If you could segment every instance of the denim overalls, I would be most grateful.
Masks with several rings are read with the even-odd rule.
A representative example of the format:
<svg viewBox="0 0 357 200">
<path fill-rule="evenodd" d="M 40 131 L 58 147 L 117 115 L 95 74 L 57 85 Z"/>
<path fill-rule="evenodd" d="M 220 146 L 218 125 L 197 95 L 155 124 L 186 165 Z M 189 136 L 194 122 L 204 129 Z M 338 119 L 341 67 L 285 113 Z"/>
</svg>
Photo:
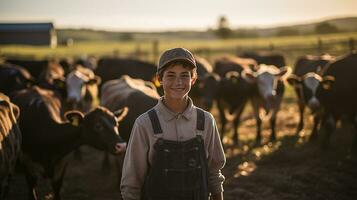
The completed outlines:
<svg viewBox="0 0 357 200">
<path fill-rule="evenodd" d="M 161 139 L 160 137 L 157 141 L 154 146 L 156 152 L 155 155 L 152 166 L 150 168 L 143 187 L 142 194 L 142 199 L 147 200 L 208 200 L 208 183 L 207 179 L 208 175 L 208 168 L 206 159 L 202 134 L 204 130 L 205 122 L 204 111 L 198 108 L 197 111 L 196 137 L 183 142 Z M 156 111 L 152 108 L 148 113 L 154 130 L 154 134 L 159 134 L 163 133 Z"/>
</svg>

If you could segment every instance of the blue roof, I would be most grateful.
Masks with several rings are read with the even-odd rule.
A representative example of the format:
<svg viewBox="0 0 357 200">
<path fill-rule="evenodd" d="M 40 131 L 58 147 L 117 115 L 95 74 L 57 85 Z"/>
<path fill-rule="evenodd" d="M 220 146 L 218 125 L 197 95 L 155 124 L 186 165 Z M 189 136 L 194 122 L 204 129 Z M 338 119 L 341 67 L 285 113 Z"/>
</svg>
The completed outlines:
<svg viewBox="0 0 357 200">
<path fill-rule="evenodd" d="M 53 23 L 0 23 L 0 31 L 33 31 L 35 30 L 40 31 L 47 31 L 54 28 L 54 27 Z"/>
</svg>

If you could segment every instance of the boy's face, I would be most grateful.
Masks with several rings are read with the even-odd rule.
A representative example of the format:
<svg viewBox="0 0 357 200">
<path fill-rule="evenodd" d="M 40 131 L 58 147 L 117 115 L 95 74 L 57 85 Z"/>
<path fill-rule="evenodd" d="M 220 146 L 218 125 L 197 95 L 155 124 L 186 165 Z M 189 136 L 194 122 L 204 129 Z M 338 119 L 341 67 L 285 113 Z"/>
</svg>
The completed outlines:
<svg viewBox="0 0 357 200">
<path fill-rule="evenodd" d="M 161 84 L 163 86 L 165 98 L 181 100 L 187 96 L 190 90 L 196 79 L 192 77 L 191 71 L 189 68 L 185 68 L 182 64 L 173 64 L 175 65 L 168 66 L 165 70 L 162 77 Z"/>
</svg>

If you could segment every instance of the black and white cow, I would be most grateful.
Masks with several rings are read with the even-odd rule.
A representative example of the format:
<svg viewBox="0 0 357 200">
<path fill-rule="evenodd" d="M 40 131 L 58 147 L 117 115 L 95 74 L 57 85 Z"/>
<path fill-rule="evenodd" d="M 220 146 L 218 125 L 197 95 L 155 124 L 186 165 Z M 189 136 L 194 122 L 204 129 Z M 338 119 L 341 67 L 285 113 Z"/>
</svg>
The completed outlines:
<svg viewBox="0 0 357 200">
<path fill-rule="evenodd" d="M 298 134 L 304 127 L 304 113 L 306 105 L 310 109 L 312 114 L 314 118 L 314 122 L 313 129 L 311 135 L 311 139 L 315 139 L 317 134 L 317 128 L 321 119 L 321 108 L 319 100 L 316 96 L 316 92 L 318 87 L 320 83 L 329 80 L 324 80 L 321 76 L 322 71 L 325 69 L 328 63 L 334 60 L 334 57 L 328 55 L 316 56 L 307 55 L 300 58 L 296 61 L 295 67 L 293 72 L 287 79 L 290 85 L 294 87 L 298 100 L 298 104 L 299 108 L 300 118 L 296 133 Z"/>
<path fill-rule="evenodd" d="M 87 112 L 91 109 L 98 105 L 98 86 L 101 81 L 100 77 L 94 75 L 94 72 L 91 70 L 78 65 L 75 69 L 68 74 L 66 78 L 67 96 L 66 103 L 67 107 L 66 110 L 76 109 L 83 112 Z"/>
<path fill-rule="evenodd" d="M 257 124 L 257 134 L 256 141 L 259 142 L 261 141 L 261 127 L 262 121 L 260 115 L 260 110 L 265 110 L 266 115 L 271 112 L 270 123 L 271 133 L 270 140 L 273 141 L 276 139 L 276 132 L 275 128 L 278 111 L 279 111 L 285 89 L 284 82 L 285 77 L 291 73 L 291 67 L 283 67 L 279 68 L 272 65 L 268 65 L 262 64 L 258 66 L 257 71 L 245 70 L 241 73 L 244 79 L 251 83 L 255 84 L 255 90 L 253 94 L 250 98 L 251 99 L 255 117 Z"/>
</svg>

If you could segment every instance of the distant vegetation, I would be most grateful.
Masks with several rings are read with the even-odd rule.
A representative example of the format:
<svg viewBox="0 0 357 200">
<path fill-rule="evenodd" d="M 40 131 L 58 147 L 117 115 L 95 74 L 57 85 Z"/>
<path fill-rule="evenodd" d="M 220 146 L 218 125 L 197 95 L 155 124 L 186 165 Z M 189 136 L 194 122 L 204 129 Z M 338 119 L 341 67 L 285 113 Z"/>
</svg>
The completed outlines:
<svg viewBox="0 0 357 200">
<path fill-rule="evenodd" d="M 250 38 L 282 36 L 306 35 L 345 32 L 357 32 L 357 17 L 332 19 L 314 23 L 268 28 L 241 28 L 235 29 L 229 25 L 228 19 L 224 16 L 219 16 L 216 27 L 203 31 L 177 31 L 155 32 L 120 32 L 100 31 L 88 29 L 58 29 L 57 31 L 59 43 L 65 43 L 68 39 L 72 39 L 74 42 L 91 41 L 141 41 L 146 40 L 167 39 L 182 40 L 180 39 L 188 40 L 208 40 L 222 38 Z"/>
</svg>

